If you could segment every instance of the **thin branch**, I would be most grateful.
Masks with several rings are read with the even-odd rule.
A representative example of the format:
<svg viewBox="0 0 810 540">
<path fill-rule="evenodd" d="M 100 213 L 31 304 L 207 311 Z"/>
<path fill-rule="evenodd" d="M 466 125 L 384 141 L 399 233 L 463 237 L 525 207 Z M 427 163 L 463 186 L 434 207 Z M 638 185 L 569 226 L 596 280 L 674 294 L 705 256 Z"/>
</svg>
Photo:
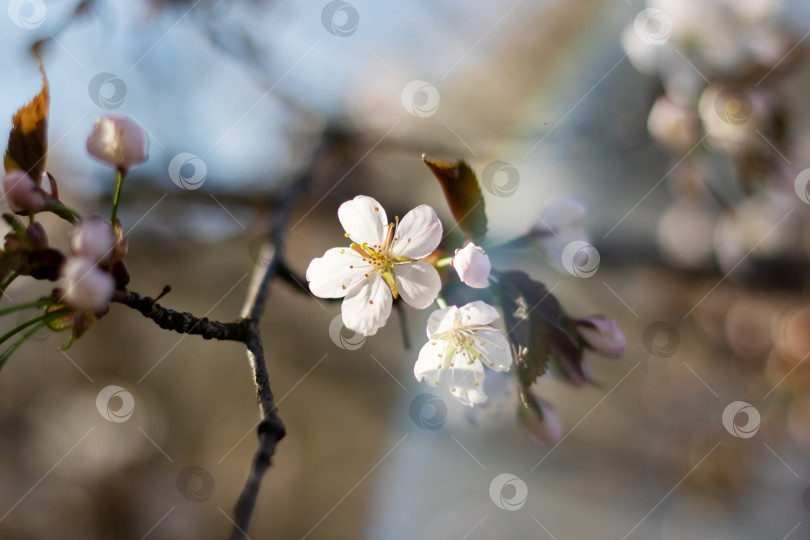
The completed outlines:
<svg viewBox="0 0 810 540">
<path fill-rule="evenodd" d="M 187 312 L 179 312 L 162 306 L 154 299 L 132 291 L 115 291 L 112 301 L 125 305 L 139 312 L 147 318 L 151 319 L 161 328 L 184 334 L 200 335 L 205 339 L 210 339 L 236 341 L 246 343 L 249 335 L 249 324 L 243 320 L 225 323 L 211 320 L 206 317 L 199 318 Z"/>
<path fill-rule="evenodd" d="M 309 166 L 293 181 L 285 195 L 278 202 L 270 225 L 269 242 L 264 248 L 268 257 L 261 256 L 262 260 L 269 259 L 269 263 L 263 270 L 258 266 L 254 272 L 241 316 L 251 325 L 246 345 L 256 387 L 262 418 L 258 428 L 259 444 L 243 489 L 234 509 L 234 526 L 231 536 L 231 540 L 241 540 L 248 538 L 247 533 L 263 477 L 270 464 L 278 443 L 286 434 L 285 428 L 278 414 L 270 384 L 263 347 L 259 331 L 259 322 L 264 311 L 272 282 L 279 274 L 282 264 L 286 237 L 291 216 L 296 204 L 307 188 L 314 174 L 314 169 L 329 144 L 329 137 L 327 133 L 312 156 Z"/>
</svg>

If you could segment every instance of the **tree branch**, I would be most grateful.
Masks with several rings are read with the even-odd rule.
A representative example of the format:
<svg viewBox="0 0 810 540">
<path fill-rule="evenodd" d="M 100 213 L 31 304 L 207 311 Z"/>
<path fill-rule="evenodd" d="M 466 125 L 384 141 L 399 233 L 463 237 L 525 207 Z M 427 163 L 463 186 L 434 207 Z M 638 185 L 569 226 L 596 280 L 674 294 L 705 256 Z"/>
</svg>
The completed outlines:
<svg viewBox="0 0 810 540">
<path fill-rule="evenodd" d="M 245 320 L 226 323 L 211 320 L 206 317 L 199 318 L 187 312 L 180 312 L 164 307 L 157 303 L 156 299 L 131 291 L 115 291 L 112 301 L 125 305 L 139 312 L 147 318 L 151 319 L 161 328 L 184 334 L 200 335 L 205 339 L 210 339 L 236 341 L 246 343 L 249 335 L 249 326 Z"/>
</svg>

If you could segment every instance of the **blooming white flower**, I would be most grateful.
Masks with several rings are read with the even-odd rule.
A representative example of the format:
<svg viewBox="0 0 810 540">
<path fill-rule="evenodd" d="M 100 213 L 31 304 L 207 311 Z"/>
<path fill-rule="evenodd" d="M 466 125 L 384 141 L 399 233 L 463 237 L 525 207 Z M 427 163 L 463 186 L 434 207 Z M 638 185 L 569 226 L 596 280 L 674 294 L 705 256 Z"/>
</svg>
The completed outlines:
<svg viewBox="0 0 810 540">
<path fill-rule="evenodd" d="M 96 120 L 93 130 L 87 141 L 87 149 L 90 155 L 99 161 L 125 172 L 131 167 L 146 161 L 149 143 L 145 131 L 133 120 L 124 116 L 102 116 Z"/>
<path fill-rule="evenodd" d="M 76 227 L 71 234 L 70 243 L 71 251 L 75 254 L 96 263 L 108 258 L 112 252 L 115 245 L 115 236 L 112 228 L 108 222 L 100 218 L 92 218 L 85 221 Z"/>
<path fill-rule="evenodd" d="M 103 271 L 91 261 L 80 257 L 74 257 L 67 260 L 62 270 L 65 280 L 63 301 L 69 306 L 86 311 L 98 311 L 107 307 L 114 291 L 114 281 L 111 275 Z"/>
<path fill-rule="evenodd" d="M 14 169 L 7 172 L 2 179 L 2 185 L 3 193 L 11 210 L 15 212 L 41 211 L 46 206 L 46 200 L 44 192 L 39 188 L 31 177 L 21 170 Z"/>
<path fill-rule="evenodd" d="M 325 298 L 345 298 L 342 304 L 342 316 L 345 327 L 368 336 L 375 334 L 386 322 L 390 314 L 393 299 L 400 295 L 407 304 L 418 309 L 425 309 L 435 300 L 441 287 L 441 280 L 435 268 L 421 259 L 433 252 L 441 241 L 442 226 L 434 210 L 425 204 L 416 207 L 394 223 L 389 223 L 384 209 L 375 199 L 362 195 L 342 204 L 338 211 L 338 218 L 352 243 L 350 247 L 329 249 L 323 256 L 312 260 L 305 274 L 312 294 Z"/>
<path fill-rule="evenodd" d="M 488 398 L 483 390 L 484 366 L 496 371 L 508 371 L 512 363 L 511 350 L 504 333 L 489 324 L 500 316 L 495 308 L 481 301 L 476 301 L 460 307 L 452 306 L 432 312 L 427 324 L 428 342 L 422 348 L 414 367 L 414 373 L 417 380 L 424 380 L 429 384 L 446 387 L 463 404 L 469 406 L 483 402 Z"/>
<path fill-rule="evenodd" d="M 484 253 L 483 249 L 470 242 L 462 249 L 457 249 L 451 263 L 456 270 L 462 282 L 473 288 L 486 288 L 489 284 L 488 277 L 491 270 L 491 263 L 488 256 Z"/>
</svg>

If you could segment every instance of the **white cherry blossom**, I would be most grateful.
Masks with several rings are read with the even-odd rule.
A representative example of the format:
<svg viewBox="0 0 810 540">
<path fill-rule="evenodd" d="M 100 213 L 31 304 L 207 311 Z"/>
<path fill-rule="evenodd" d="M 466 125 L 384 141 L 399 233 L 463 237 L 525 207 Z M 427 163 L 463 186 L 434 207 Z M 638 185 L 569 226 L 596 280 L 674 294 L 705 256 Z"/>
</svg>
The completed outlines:
<svg viewBox="0 0 810 540">
<path fill-rule="evenodd" d="M 342 305 L 342 316 L 345 327 L 368 336 L 375 334 L 386 322 L 390 314 L 393 299 L 401 296 L 406 303 L 417 309 L 425 309 L 435 300 L 442 285 L 437 269 L 421 259 L 429 255 L 435 250 L 442 238 L 442 226 L 434 210 L 426 205 L 421 205 L 408 212 L 402 219 L 389 224 L 384 208 L 375 199 L 362 195 L 342 204 L 338 211 L 339 220 L 352 244 L 348 247 L 330 248 L 322 257 L 312 260 L 305 274 L 312 294 L 324 298 L 345 298 Z"/>
<path fill-rule="evenodd" d="M 473 288 L 486 288 L 489 284 L 488 276 L 491 270 L 491 263 L 489 258 L 481 248 L 470 242 L 462 249 L 457 249 L 454 257 L 451 262 L 458 274 L 462 282 Z"/>
<path fill-rule="evenodd" d="M 422 348 L 414 367 L 414 373 L 417 380 L 424 381 L 431 385 L 445 387 L 463 404 L 469 406 L 484 402 L 488 398 L 482 389 L 485 376 L 484 366 L 496 371 L 508 372 L 512 363 L 511 349 L 503 332 L 489 325 L 500 316 L 495 308 L 481 301 L 476 301 L 460 307 L 451 306 L 432 312 L 427 324 L 427 335 L 429 340 Z"/>
</svg>

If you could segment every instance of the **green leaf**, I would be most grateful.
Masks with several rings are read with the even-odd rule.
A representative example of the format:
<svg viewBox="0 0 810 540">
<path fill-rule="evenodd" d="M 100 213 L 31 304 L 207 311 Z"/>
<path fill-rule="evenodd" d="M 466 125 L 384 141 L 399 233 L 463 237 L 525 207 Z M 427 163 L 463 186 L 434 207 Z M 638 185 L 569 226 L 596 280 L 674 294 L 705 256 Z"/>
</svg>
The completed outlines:
<svg viewBox="0 0 810 540">
<path fill-rule="evenodd" d="M 452 214 L 464 234 L 472 240 L 477 240 L 485 236 L 487 231 L 487 221 L 483 196 L 476 175 L 465 161 L 447 162 L 433 161 L 423 154 L 422 159 L 439 181 Z"/>
<path fill-rule="evenodd" d="M 5 170 L 18 169 L 25 171 L 39 186 L 45 167 L 45 160 L 47 153 L 47 125 L 49 113 L 49 85 L 40 61 L 40 69 L 43 79 L 42 89 L 38 95 L 28 104 L 19 109 L 13 117 L 12 126 L 4 159 Z"/>
</svg>

